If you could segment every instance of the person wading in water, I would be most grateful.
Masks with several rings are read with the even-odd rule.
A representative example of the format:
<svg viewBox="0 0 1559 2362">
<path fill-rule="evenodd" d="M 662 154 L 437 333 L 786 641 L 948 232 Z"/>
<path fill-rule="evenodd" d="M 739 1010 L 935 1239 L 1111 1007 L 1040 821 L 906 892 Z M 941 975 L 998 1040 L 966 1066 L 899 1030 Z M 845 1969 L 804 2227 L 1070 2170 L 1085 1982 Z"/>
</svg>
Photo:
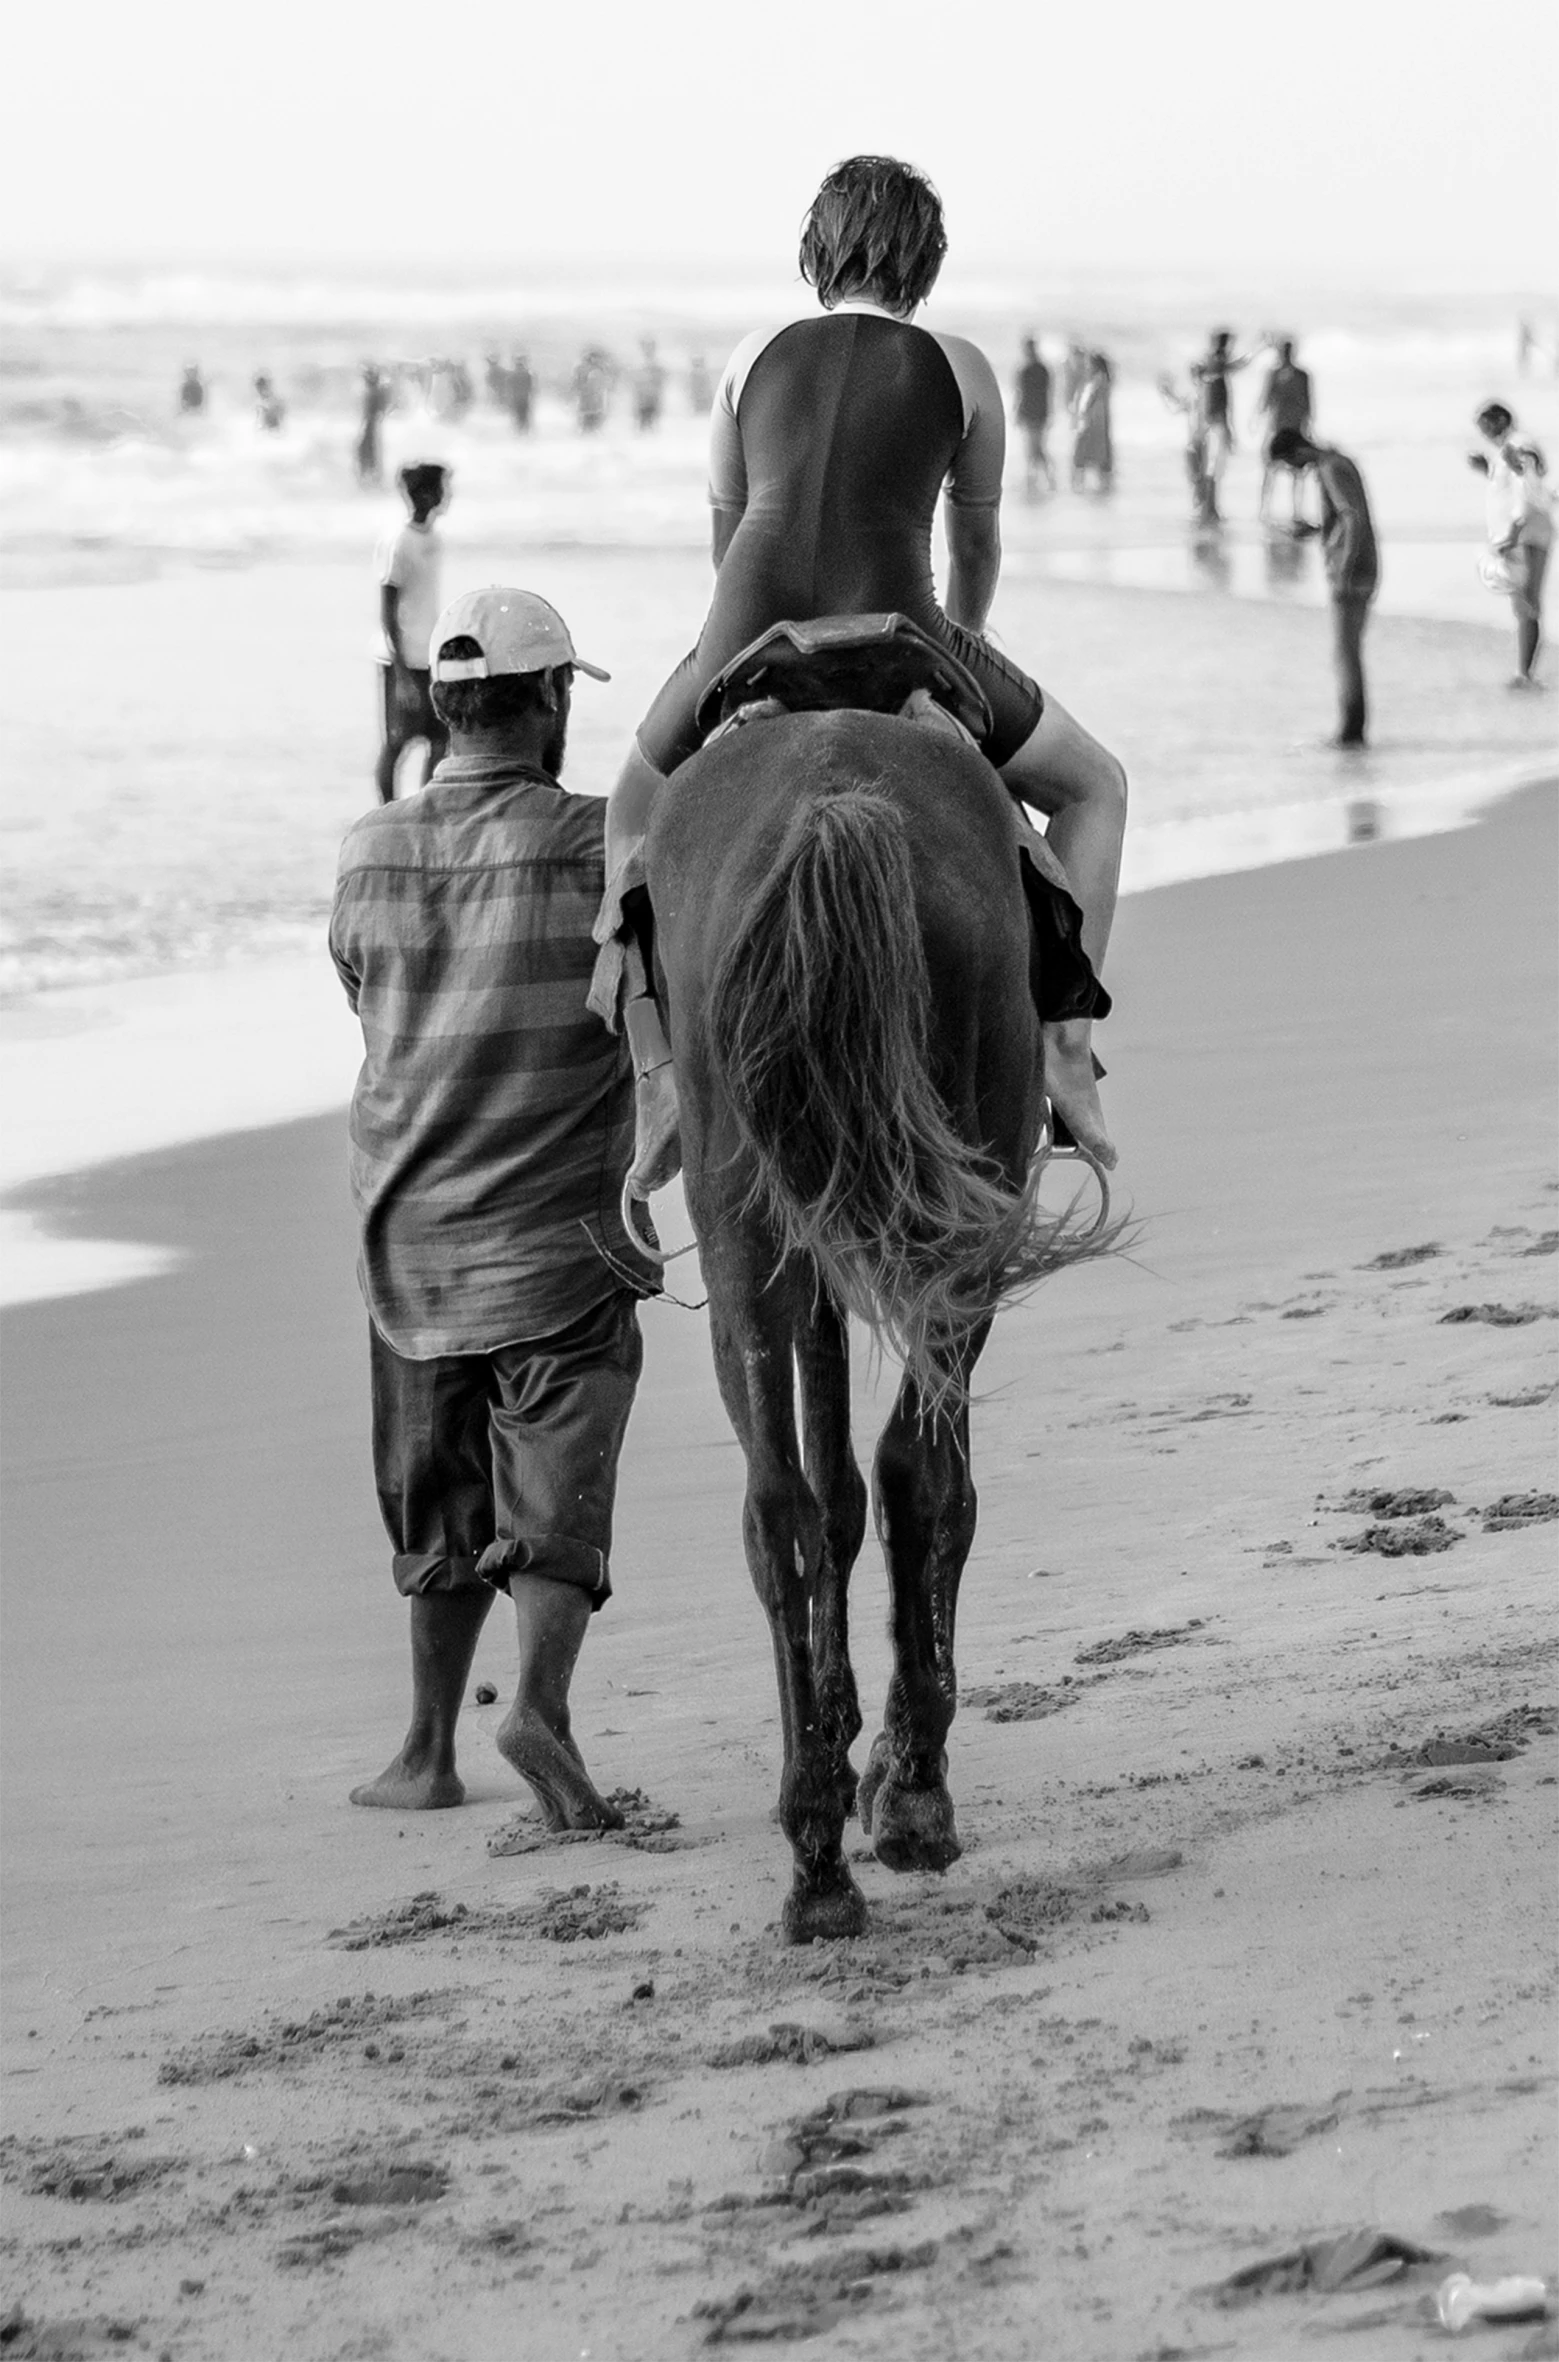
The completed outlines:
<svg viewBox="0 0 1559 2362">
<path fill-rule="evenodd" d="M 608 891 L 596 932 L 609 955 L 623 929 L 622 897 L 643 883 L 643 836 L 663 779 L 699 747 L 695 713 L 701 694 L 729 661 L 775 622 L 898 610 L 932 635 L 976 677 L 994 716 L 982 749 L 1015 797 L 1048 816 L 1048 840 L 1081 911 L 1081 945 L 1098 972 L 1113 921 L 1126 808 L 1123 766 L 983 635 L 1001 569 L 1000 506 L 1005 439 L 1002 395 L 988 360 L 971 341 L 915 324 L 947 252 L 940 198 L 923 173 L 893 158 L 858 156 L 839 165 L 824 182 L 803 225 L 799 267 L 821 301 L 822 315 L 749 336 L 734 351 L 715 399 L 710 447 L 715 595 L 698 644 L 656 695 L 611 797 L 607 822 Z M 651 993 L 629 987 L 624 1016 L 638 1080 L 636 1153 L 629 1185 L 642 1196 L 678 1169 L 676 1089 L 668 1042 Z M 1092 1013 L 1104 1014 L 1109 999 L 1097 985 L 1092 1011 L 1044 1024 L 1046 1089 L 1075 1139 L 1108 1167 L 1116 1162 L 1099 1101 L 1091 1052 Z M 933 517 L 944 488 L 949 567 L 946 607 L 939 603 L 930 564 Z M 595 1006 L 614 998 L 622 961 L 598 969 Z"/>
</svg>

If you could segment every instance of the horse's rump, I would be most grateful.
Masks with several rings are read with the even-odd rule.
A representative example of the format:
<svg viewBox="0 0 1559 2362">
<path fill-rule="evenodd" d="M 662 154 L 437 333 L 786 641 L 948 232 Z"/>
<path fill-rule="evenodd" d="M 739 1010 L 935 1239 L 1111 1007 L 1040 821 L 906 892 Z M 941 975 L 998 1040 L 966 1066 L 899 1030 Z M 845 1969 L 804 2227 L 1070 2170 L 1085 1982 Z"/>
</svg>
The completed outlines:
<svg viewBox="0 0 1559 2362">
<path fill-rule="evenodd" d="M 961 1342 L 1008 1297 L 1084 1251 L 1067 1224 L 1040 1215 L 1028 1166 L 1043 1115 L 1037 1022 L 1030 990 L 1030 938 L 1011 805 L 990 767 L 966 749 L 886 716 L 802 715 L 743 731 L 678 772 L 650 846 L 651 892 L 665 932 L 679 1061 L 685 1012 L 697 1006 L 701 1057 L 740 1142 L 747 1200 L 761 1208 L 781 1251 L 810 1257 L 835 1297 L 901 1356 L 933 1402 L 946 1398 Z"/>
</svg>

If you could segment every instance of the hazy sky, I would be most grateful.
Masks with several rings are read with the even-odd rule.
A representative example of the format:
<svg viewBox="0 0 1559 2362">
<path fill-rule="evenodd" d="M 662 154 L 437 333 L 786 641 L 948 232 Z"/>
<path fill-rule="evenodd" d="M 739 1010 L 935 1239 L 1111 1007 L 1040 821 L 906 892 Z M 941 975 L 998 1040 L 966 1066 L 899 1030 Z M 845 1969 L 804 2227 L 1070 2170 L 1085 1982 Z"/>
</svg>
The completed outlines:
<svg viewBox="0 0 1559 2362">
<path fill-rule="evenodd" d="M 1072 6 L 883 0 L 398 0 L 138 0 L 38 6 L 13 21 L 0 112 L 0 234 L 11 259 L 354 258 L 479 265 L 586 255 L 710 259 L 792 252 L 797 220 L 821 172 L 842 154 L 873 147 L 909 155 L 942 187 L 956 252 L 1051 263 L 1378 272 L 1397 264 L 1446 281 L 1541 285 L 1553 275 L 1556 241 L 1553 94 L 1559 79 L 1559 13 L 1549 0 L 1511 0 L 1487 17 L 1443 0 L 1180 0 L 1072 0 Z"/>
</svg>

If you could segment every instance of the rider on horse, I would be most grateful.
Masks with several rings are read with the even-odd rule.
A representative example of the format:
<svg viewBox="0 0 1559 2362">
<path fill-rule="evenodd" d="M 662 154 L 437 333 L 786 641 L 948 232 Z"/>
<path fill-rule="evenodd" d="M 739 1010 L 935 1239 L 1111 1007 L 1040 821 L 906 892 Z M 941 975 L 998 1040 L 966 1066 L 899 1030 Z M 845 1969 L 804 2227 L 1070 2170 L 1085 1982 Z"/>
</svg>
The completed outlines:
<svg viewBox="0 0 1559 2362">
<path fill-rule="evenodd" d="M 1126 807 L 1126 780 L 1120 763 L 982 635 L 999 577 L 1004 420 L 1001 393 L 987 359 L 970 340 L 915 325 L 915 313 L 934 286 L 947 248 L 940 199 L 925 175 L 895 159 L 861 156 L 842 163 L 825 180 L 803 226 L 799 268 L 818 294 L 823 315 L 748 337 L 732 355 L 714 407 L 711 461 L 715 595 L 698 644 L 657 694 L 613 792 L 607 816 L 608 892 L 597 934 L 605 944 L 623 928 L 622 897 L 643 881 L 642 849 L 652 803 L 667 774 L 697 750 L 699 698 L 732 659 L 776 621 L 897 611 L 929 633 L 975 677 L 993 716 L 981 748 L 1015 798 L 1049 816 L 1048 840 L 1081 911 L 1081 947 L 1098 972 L 1113 920 Z M 638 1076 L 638 1141 L 630 1186 L 645 1194 L 677 1171 L 677 1098 L 668 1044 L 648 980 L 628 987 L 624 1018 Z M 1097 985 L 1089 1013 L 1042 1014 L 1047 1092 L 1075 1139 L 1107 1167 L 1116 1162 L 1099 1103 L 1091 1047 L 1091 1018 L 1109 1004 Z M 930 559 L 934 510 L 945 486 L 949 574 L 946 610 L 938 603 Z"/>
</svg>

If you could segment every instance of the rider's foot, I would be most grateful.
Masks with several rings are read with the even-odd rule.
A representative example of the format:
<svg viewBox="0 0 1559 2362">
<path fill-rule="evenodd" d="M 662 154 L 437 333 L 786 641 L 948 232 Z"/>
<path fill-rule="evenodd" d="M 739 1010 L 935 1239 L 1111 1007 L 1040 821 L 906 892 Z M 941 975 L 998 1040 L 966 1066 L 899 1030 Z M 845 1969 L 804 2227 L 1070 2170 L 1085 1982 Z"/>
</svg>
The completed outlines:
<svg viewBox="0 0 1559 2362">
<path fill-rule="evenodd" d="M 1045 1088 L 1056 1110 L 1063 1118 L 1074 1140 L 1107 1170 L 1115 1169 L 1119 1155 L 1108 1134 L 1093 1067 L 1090 1020 L 1084 1018 L 1047 1022 L 1043 1026 Z"/>
<path fill-rule="evenodd" d="M 645 1199 L 672 1180 L 682 1168 L 679 1129 L 679 1102 L 675 1072 L 670 1060 L 637 1076 L 635 1099 L 635 1151 L 627 1186 L 634 1197 Z"/>
<path fill-rule="evenodd" d="M 635 1114 L 635 1151 L 627 1182 L 631 1195 L 644 1200 L 672 1179 L 681 1168 L 678 1092 L 669 1041 L 661 1015 L 652 995 L 645 993 L 627 1001 L 624 1011 L 624 1028 L 636 1077 Z"/>
</svg>

